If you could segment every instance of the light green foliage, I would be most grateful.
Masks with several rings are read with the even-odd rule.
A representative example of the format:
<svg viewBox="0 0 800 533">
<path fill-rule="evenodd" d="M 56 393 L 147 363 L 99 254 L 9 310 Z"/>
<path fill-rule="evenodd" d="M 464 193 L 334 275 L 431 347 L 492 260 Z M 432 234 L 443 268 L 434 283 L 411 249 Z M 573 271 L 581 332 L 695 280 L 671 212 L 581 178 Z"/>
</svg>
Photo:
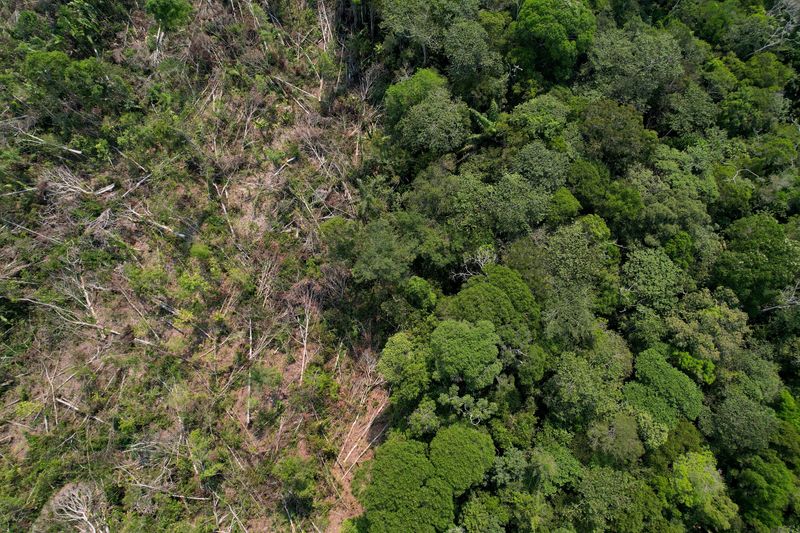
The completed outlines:
<svg viewBox="0 0 800 533">
<path fill-rule="evenodd" d="M 638 426 L 639 435 L 647 450 L 655 450 L 667 442 L 669 434 L 669 427 L 665 424 L 657 422 L 649 412 L 645 411 L 639 411 L 635 413 Z"/>
<path fill-rule="evenodd" d="M 494 462 L 495 454 L 494 445 L 491 438 L 486 432 L 467 425 L 453 425 L 439 430 L 431 442 L 430 449 L 430 459 L 436 470 L 436 474 L 449 483 L 457 497 L 462 494 L 469 488 L 482 480 Z"/>
<path fill-rule="evenodd" d="M 377 448 L 371 469 L 372 481 L 367 488 L 363 498 L 366 519 L 370 531 L 388 532 L 399 531 L 432 531 L 445 529 L 454 521 L 453 491 L 450 485 L 438 477 L 436 470 L 426 456 L 426 445 L 420 442 L 393 437 Z"/>
<path fill-rule="evenodd" d="M 513 57 L 524 68 L 538 71 L 544 75 L 560 81 L 570 78 L 579 56 L 587 51 L 592 42 L 596 25 L 595 18 L 590 9 L 582 1 L 552 0 L 525 0 L 520 9 L 516 21 L 512 26 L 516 46 Z M 534 72 L 528 71 L 529 77 Z"/>
<path fill-rule="evenodd" d="M 636 409 L 648 414 L 657 423 L 663 425 L 668 428 L 674 427 L 678 420 L 679 414 L 677 409 L 672 405 L 653 387 L 649 386 L 637 381 L 632 381 L 625 384 L 623 392 L 626 403 Z"/>
<path fill-rule="evenodd" d="M 415 346 L 411 339 L 406 333 L 400 332 L 389 338 L 382 352 L 377 368 L 392 389 L 392 401 L 402 403 L 411 402 L 421 395 L 427 388 L 429 379 L 425 354 L 420 348 Z"/>
<path fill-rule="evenodd" d="M 437 89 L 446 89 L 447 80 L 432 69 L 418 69 L 413 76 L 392 85 L 386 90 L 385 99 L 385 104 L 388 126 L 396 125 L 404 115 L 413 107 L 422 102 Z"/>
<path fill-rule="evenodd" d="M 165 30 L 170 31 L 175 30 L 187 23 L 192 10 L 191 4 L 186 0 L 146 0 L 145 5 L 145 9 L 152 14 L 160 26 Z"/>
<path fill-rule="evenodd" d="M 429 282 L 423 278 L 417 276 L 413 276 L 406 281 L 404 288 L 405 295 L 411 304 L 422 310 L 431 310 L 435 307 L 437 296 Z"/>
<path fill-rule="evenodd" d="M 636 379 L 652 388 L 670 404 L 690 420 L 696 419 L 701 412 L 703 396 L 701 392 L 688 376 L 670 365 L 661 352 L 655 349 L 649 349 L 638 355 L 635 362 Z"/>
<path fill-rule="evenodd" d="M 702 522 L 712 527 L 724 530 L 731 528 L 731 523 L 737 512 L 737 507 L 728 496 L 724 480 L 718 470 L 714 456 L 710 451 L 686 453 L 677 459 L 672 468 L 672 483 L 678 501 L 692 510 Z"/>
<path fill-rule="evenodd" d="M 443 379 L 452 382 L 462 382 L 469 390 L 479 390 L 491 384 L 501 369 L 497 345 L 500 341 L 491 322 L 480 321 L 473 325 L 463 321 L 445 320 L 432 332 L 430 344 L 432 358 Z"/>
<path fill-rule="evenodd" d="M 794 426 L 800 431 L 800 406 L 790 391 L 785 389 L 781 391 L 778 402 L 777 415 L 780 419 L 785 421 Z"/>
<path fill-rule="evenodd" d="M 711 384 L 716 380 L 715 367 L 713 361 L 699 359 L 692 356 L 687 352 L 675 352 L 672 357 L 676 362 L 676 366 L 689 375 L 694 377 L 699 382 L 707 384 Z"/>
</svg>

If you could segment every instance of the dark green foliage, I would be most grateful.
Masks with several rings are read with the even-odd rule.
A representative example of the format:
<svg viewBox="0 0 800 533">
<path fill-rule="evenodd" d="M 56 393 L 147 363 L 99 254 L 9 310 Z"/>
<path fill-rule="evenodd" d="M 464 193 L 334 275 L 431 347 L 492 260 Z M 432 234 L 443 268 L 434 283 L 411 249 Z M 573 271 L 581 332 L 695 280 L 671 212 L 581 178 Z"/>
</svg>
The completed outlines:
<svg viewBox="0 0 800 533">
<path fill-rule="evenodd" d="M 732 454 L 750 451 L 757 451 L 762 450 L 768 446 L 770 439 L 777 429 L 777 421 L 773 410 L 750 398 L 738 391 L 731 391 L 726 396 L 714 409 L 707 422 L 709 431 L 715 442 L 726 452 Z"/>
<path fill-rule="evenodd" d="M 576 487 L 579 498 L 575 505 L 577 516 L 576 525 L 585 530 L 633 532 L 662 527 L 659 502 L 649 486 L 627 473 L 604 467 L 594 467 L 587 470 Z"/>
<path fill-rule="evenodd" d="M 156 20 L 163 29 L 169 31 L 174 30 L 184 25 L 188 20 L 192 10 L 191 4 L 186 0 L 146 0 L 145 4 L 145 8 Z"/>
<path fill-rule="evenodd" d="M 614 172 L 622 172 L 634 163 L 645 161 L 650 158 L 654 149 L 657 137 L 655 133 L 644 128 L 641 115 L 633 107 L 606 100 L 598 100 L 587 107 L 584 113 L 581 129 L 587 145 L 587 150 L 590 155 L 602 161 Z"/>
<path fill-rule="evenodd" d="M 592 78 L 592 86 L 596 88 L 603 94 L 621 103 L 631 105 L 641 111 L 646 111 L 656 97 L 661 97 L 675 86 L 683 74 L 681 51 L 676 41 L 668 32 L 645 28 L 623 30 L 613 29 L 596 34 L 594 45 L 590 50 L 587 68 Z"/>
<path fill-rule="evenodd" d="M 775 452 L 771 451 L 762 456 L 754 456 L 747 460 L 736 476 L 736 487 L 737 499 L 742 502 L 743 517 L 751 527 L 763 530 L 779 527 L 785 522 L 787 512 L 792 508 L 796 508 L 797 500 L 798 483 L 797 478 Z"/>
<path fill-rule="evenodd" d="M 595 29 L 595 17 L 587 6 L 581 2 L 568 2 L 560 0 L 526 0 L 521 6 L 512 30 L 516 46 L 513 56 L 525 69 L 534 69 L 546 77 L 562 81 L 570 77 L 580 55 L 586 52 L 591 44 Z M 529 70 L 528 75 L 534 75 Z"/>
<path fill-rule="evenodd" d="M 728 247 L 721 255 L 716 266 L 716 278 L 718 282 L 727 286 L 734 290 L 748 312 L 755 314 L 765 306 L 774 302 L 777 295 L 797 274 L 800 263 L 800 248 L 797 243 L 786 238 L 784 228 L 769 214 L 758 214 L 738 220 L 727 229 Z"/>
<path fill-rule="evenodd" d="M 436 475 L 448 482 L 457 497 L 462 494 L 470 487 L 481 482 L 494 462 L 495 454 L 494 445 L 490 436 L 485 432 L 475 428 L 464 425 L 452 425 L 437 432 L 430 445 L 430 459 L 436 470 Z"/>
<path fill-rule="evenodd" d="M 366 520 L 370 531 L 432 531 L 445 529 L 454 521 L 453 498 L 452 487 L 437 475 L 436 469 L 426 457 L 426 445 L 420 442 L 396 438 L 392 438 L 378 448 L 371 469 L 372 481 L 367 488 L 363 498 Z"/>
<path fill-rule="evenodd" d="M 538 325 L 539 309 L 530 291 L 518 273 L 506 267 L 492 265 L 485 269 L 485 275 L 473 276 L 458 294 L 442 302 L 442 310 L 447 317 L 476 323 L 486 319 L 494 325 L 498 334 L 505 345 L 521 349 L 525 348 L 533 336 L 533 332 Z"/>
<path fill-rule="evenodd" d="M 505 91 L 504 66 L 500 54 L 492 49 L 490 35 L 477 21 L 461 20 L 452 25 L 444 36 L 444 52 L 449 62 L 448 73 L 456 94 L 481 107 L 488 107 L 492 101 L 502 101 Z"/>
<path fill-rule="evenodd" d="M 307 515 L 311 510 L 317 495 L 316 480 L 317 468 L 313 461 L 304 460 L 299 457 L 289 457 L 282 458 L 274 467 L 274 474 L 281 483 L 284 504 L 295 514 Z"/>
</svg>

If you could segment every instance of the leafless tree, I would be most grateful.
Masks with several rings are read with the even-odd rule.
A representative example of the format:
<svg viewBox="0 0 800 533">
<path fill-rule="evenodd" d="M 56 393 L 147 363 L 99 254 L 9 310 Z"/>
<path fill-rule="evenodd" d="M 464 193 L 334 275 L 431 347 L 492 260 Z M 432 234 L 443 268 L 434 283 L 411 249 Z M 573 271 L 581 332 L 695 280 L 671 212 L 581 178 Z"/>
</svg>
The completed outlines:
<svg viewBox="0 0 800 533">
<path fill-rule="evenodd" d="M 319 311 L 319 288 L 315 282 L 308 280 L 303 280 L 294 285 L 289 293 L 289 302 L 294 306 L 295 312 L 295 319 L 297 326 L 297 333 L 296 338 L 300 345 L 301 350 L 300 359 L 300 382 L 302 383 L 306 367 L 310 358 L 310 337 L 312 328 L 316 322 Z"/>
<path fill-rule="evenodd" d="M 463 281 L 473 276 L 481 274 L 486 266 L 497 262 L 497 254 L 492 246 L 481 246 L 474 252 L 466 256 L 462 265 L 461 269 L 456 272 L 452 275 L 453 279 L 459 280 Z"/>
<path fill-rule="evenodd" d="M 790 285 L 784 289 L 776 300 L 776 302 L 762 309 L 765 312 L 774 310 L 785 309 L 797 306 L 800 306 L 800 278 L 792 285 Z"/>
<path fill-rule="evenodd" d="M 108 533 L 109 529 L 103 518 L 105 511 L 106 503 L 102 494 L 92 483 L 68 483 L 54 497 L 51 504 L 54 516 L 75 526 L 77 530 L 83 533 Z"/>
<path fill-rule="evenodd" d="M 783 45 L 790 41 L 794 41 L 797 46 L 798 36 L 798 30 L 800 30 L 800 0 L 778 0 L 772 8 L 767 13 L 775 22 L 773 30 L 766 43 L 760 48 L 753 52 L 753 54 Z"/>
</svg>

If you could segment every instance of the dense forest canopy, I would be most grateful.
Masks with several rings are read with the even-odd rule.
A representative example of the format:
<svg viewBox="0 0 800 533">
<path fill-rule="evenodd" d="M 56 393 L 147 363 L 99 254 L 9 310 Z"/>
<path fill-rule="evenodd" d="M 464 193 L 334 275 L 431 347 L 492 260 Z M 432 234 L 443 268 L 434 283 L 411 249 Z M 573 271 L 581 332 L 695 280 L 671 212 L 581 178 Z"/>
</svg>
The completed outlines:
<svg viewBox="0 0 800 533">
<path fill-rule="evenodd" d="M 119 531 L 574 532 L 791 531 L 800 527 L 800 65 L 800 3 L 795 0 L 8 0 L 0 5 L 0 529 L 11 531 Z"/>
</svg>

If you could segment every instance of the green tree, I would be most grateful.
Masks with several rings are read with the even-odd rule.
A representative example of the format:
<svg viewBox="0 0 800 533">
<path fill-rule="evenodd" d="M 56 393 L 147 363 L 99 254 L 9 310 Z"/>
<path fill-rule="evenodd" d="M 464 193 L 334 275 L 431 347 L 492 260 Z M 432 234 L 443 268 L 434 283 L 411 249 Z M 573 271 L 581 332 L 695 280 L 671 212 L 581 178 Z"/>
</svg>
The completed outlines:
<svg viewBox="0 0 800 533">
<path fill-rule="evenodd" d="M 172 31 L 179 28 L 188 22 L 192 9 L 191 4 L 186 0 L 146 0 L 145 4 L 145 8 L 148 13 L 152 14 L 161 27 L 166 31 Z"/>
<path fill-rule="evenodd" d="M 318 467 L 313 460 L 306 460 L 297 456 L 288 456 L 279 460 L 275 465 L 273 471 L 274 475 L 281 483 L 284 504 L 295 514 L 306 515 L 312 510 L 317 493 L 316 475 L 318 471 Z"/>
<path fill-rule="evenodd" d="M 370 531 L 383 532 L 407 531 L 422 532 L 446 530 L 454 520 L 453 492 L 451 487 L 436 474 L 436 470 L 426 456 L 426 444 L 393 436 L 376 449 L 375 458 L 371 468 L 371 482 L 366 489 L 363 498 L 366 520 Z"/>
<path fill-rule="evenodd" d="M 630 254 L 627 261 L 622 268 L 621 285 L 622 301 L 628 305 L 645 305 L 662 312 L 673 308 L 677 302 L 677 296 L 681 288 L 683 275 L 661 248 L 656 249 L 637 249 Z"/>
<path fill-rule="evenodd" d="M 485 275 L 473 276 L 456 295 L 443 302 L 442 310 L 447 317 L 476 323 L 484 319 L 494 324 L 498 335 L 506 346 L 524 349 L 533 338 L 532 329 L 537 326 L 539 310 L 529 289 L 516 272 L 505 267 L 492 265 L 485 268 Z"/>
<path fill-rule="evenodd" d="M 389 86 L 386 91 L 384 99 L 387 124 L 390 128 L 397 124 L 404 115 L 414 106 L 422 102 L 433 92 L 437 89 L 446 89 L 447 80 L 434 70 L 430 69 L 419 69 L 410 77 Z"/>
<path fill-rule="evenodd" d="M 643 481 L 626 472 L 617 471 L 607 467 L 593 467 L 586 470 L 576 488 L 579 498 L 575 505 L 576 516 L 575 525 L 579 531 L 605 531 L 632 532 L 661 530 L 665 525 L 661 513 L 661 505 L 651 488 Z"/>
<path fill-rule="evenodd" d="M 769 214 L 759 214 L 737 220 L 725 231 L 729 241 L 727 248 L 720 256 L 715 269 L 715 278 L 718 283 L 731 288 L 738 296 L 747 312 L 754 316 L 766 305 L 773 302 L 781 290 L 789 284 L 800 270 L 800 247 L 797 243 L 786 238 L 784 227 Z"/>
<path fill-rule="evenodd" d="M 745 461 L 743 468 L 736 476 L 736 487 L 734 494 L 742 509 L 745 521 L 756 530 L 766 530 L 774 528 L 779 528 L 785 524 L 785 514 L 792 506 L 796 505 L 798 490 L 797 478 L 775 452 L 771 450 L 764 454 L 754 456 Z"/>
<path fill-rule="evenodd" d="M 723 400 L 713 407 L 711 415 L 702 427 L 726 453 L 735 454 L 763 450 L 769 445 L 770 439 L 778 429 L 778 424 L 774 411 L 737 390 L 733 389 L 728 392 Z"/>
<path fill-rule="evenodd" d="M 569 352 L 562 353 L 556 365 L 556 371 L 552 378 L 547 382 L 545 389 L 546 393 L 544 399 L 554 418 L 568 424 L 577 426 L 584 425 L 613 411 L 616 406 L 616 398 L 618 394 L 618 385 L 603 383 L 600 373 L 583 358 Z"/>
<path fill-rule="evenodd" d="M 609 460 L 612 464 L 629 465 L 636 462 L 644 453 L 644 447 L 638 435 L 638 425 L 635 418 L 625 413 L 618 413 L 608 419 L 592 423 L 587 431 L 587 435 L 590 445 L 599 455 L 601 459 Z"/>
<path fill-rule="evenodd" d="M 432 333 L 430 343 L 432 358 L 442 377 L 451 382 L 463 382 L 469 390 L 478 390 L 489 386 L 501 370 L 501 364 L 498 358 L 498 345 L 500 341 L 491 322 L 480 321 L 473 325 L 465 321 L 444 320 Z"/>
<path fill-rule="evenodd" d="M 403 239 L 387 220 L 379 219 L 367 224 L 362 230 L 358 240 L 354 245 L 356 258 L 352 267 L 353 277 L 360 282 L 383 282 L 395 284 L 401 281 L 408 272 L 409 265 L 415 256 L 411 244 Z"/>
<path fill-rule="evenodd" d="M 635 362 L 636 379 L 651 387 L 672 406 L 677 409 L 690 420 L 696 419 L 702 410 L 703 402 L 703 395 L 695 383 L 685 374 L 668 363 L 663 353 L 656 349 L 648 349 L 637 356 Z"/>
<path fill-rule="evenodd" d="M 657 140 L 655 132 L 645 129 L 643 125 L 642 116 L 631 106 L 618 104 L 601 98 L 588 106 L 584 112 L 581 128 L 586 144 L 586 149 L 589 155 L 602 161 L 615 172 L 623 172 L 627 167 L 636 162 L 645 162 L 652 156 Z"/>
<path fill-rule="evenodd" d="M 455 495 L 459 496 L 472 486 L 482 481 L 484 477 L 494 463 L 495 455 L 495 449 L 491 438 L 485 431 L 469 426 L 456 424 L 439 430 L 431 442 L 430 449 L 430 459 L 436 470 L 436 475 L 448 482 L 453 489 Z"/>
<path fill-rule="evenodd" d="M 493 101 L 501 102 L 504 96 L 506 79 L 502 59 L 499 53 L 491 48 L 489 35 L 479 22 L 469 20 L 460 20 L 452 25 L 447 31 L 444 37 L 444 52 L 449 62 L 448 69 L 449 78 L 453 84 L 455 93 L 462 96 L 474 105 L 486 107 Z"/>
<path fill-rule="evenodd" d="M 498 497 L 486 492 L 480 492 L 472 494 L 467 502 L 463 506 L 459 523 L 467 533 L 502 533 L 506 531 L 505 527 L 510 519 L 510 515 L 508 509 L 503 505 Z"/>
<path fill-rule="evenodd" d="M 611 29 L 597 34 L 588 55 L 587 68 L 592 77 L 592 86 L 605 95 L 623 104 L 629 104 L 643 112 L 651 106 L 654 100 L 675 86 L 683 75 L 682 56 L 679 45 L 667 31 L 637 28 L 627 30 Z"/>
<path fill-rule="evenodd" d="M 406 333 L 400 332 L 389 338 L 382 352 L 377 368 L 392 389 L 392 401 L 400 403 L 409 403 L 417 399 L 427 388 L 429 381 L 425 354 L 418 349 Z"/>
<path fill-rule="evenodd" d="M 573 74 L 573 69 L 580 55 L 585 53 L 591 44 L 596 27 L 595 19 L 590 9 L 581 1 L 553 0 L 525 0 L 512 27 L 516 46 L 511 57 L 531 74 L 534 69 L 547 76 L 556 80 L 565 80 Z"/>
<path fill-rule="evenodd" d="M 715 456 L 709 451 L 686 453 L 677 459 L 672 468 L 672 476 L 671 480 L 677 501 L 691 510 L 698 521 L 716 529 L 725 530 L 730 529 L 738 511 L 736 504 L 728 497 L 725 483 L 717 468 Z"/>
<path fill-rule="evenodd" d="M 460 102 L 455 102 L 451 100 L 449 92 L 443 89 L 435 89 L 425 99 L 410 108 L 397 123 L 396 128 L 398 140 L 401 146 L 416 154 L 430 153 L 433 157 L 457 150 L 465 141 L 468 133 L 469 120 L 467 106 Z"/>
<path fill-rule="evenodd" d="M 445 30 L 459 19 L 472 19 L 478 14 L 478 0 L 461 1 L 457 0 L 383 0 L 380 5 L 382 19 L 381 25 L 392 37 L 405 39 L 414 45 L 419 47 L 423 54 L 423 62 L 427 59 L 429 51 L 439 51 L 443 45 Z"/>
</svg>

